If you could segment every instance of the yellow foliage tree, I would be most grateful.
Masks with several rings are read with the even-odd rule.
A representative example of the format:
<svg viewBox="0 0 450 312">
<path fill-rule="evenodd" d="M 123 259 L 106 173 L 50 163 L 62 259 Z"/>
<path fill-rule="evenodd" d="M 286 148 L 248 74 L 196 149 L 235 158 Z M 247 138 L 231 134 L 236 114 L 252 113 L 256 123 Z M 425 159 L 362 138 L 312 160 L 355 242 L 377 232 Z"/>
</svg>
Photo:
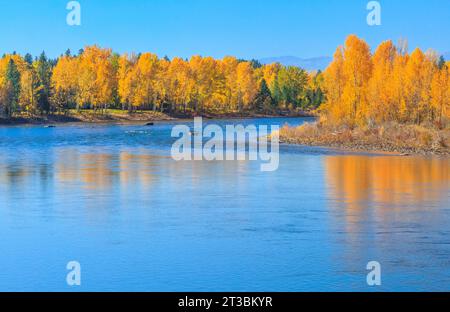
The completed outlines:
<svg viewBox="0 0 450 312">
<path fill-rule="evenodd" d="M 134 69 L 137 59 L 135 55 L 129 56 L 126 53 L 119 58 L 118 65 L 117 76 L 118 90 L 118 94 L 121 100 L 122 105 L 122 109 L 128 108 L 130 111 L 132 108 L 132 99 L 134 88 L 133 73 Z"/>
<path fill-rule="evenodd" d="M 450 69 L 446 64 L 442 69 L 435 72 L 432 82 L 431 87 L 431 104 L 434 111 L 434 116 L 438 119 L 440 124 L 442 125 L 443 117 L 450 118 Z"/>
<path fill-rule="evenodd" d="M 186 113 L 188 105 L 191 101 L 191 93 L 192 85 L 196 82 L 192 81 L 190 69 L 189 64 L 181 58 L 174 58 L 170 63 L 168 70 L 169 88 L 169 98 L 174 107 L 171 109 L 179 110 L 182 106 L 184 113 Z"/>
<path fill-rule="evenodd" d="M 51 82 L 54 92 L 52 98 L 53 105 L 57 108 L 61 110 L 69 107 L 76 103 L 77 98 L 76 97 L 78 90 L 79 64 L 79 59 L 74 57 L 68 56 L 62 56 L 58 61 L 53 71 Z"/>
<path fill-rule="evenodd" d="M 331 63 L 324 73 L 324 88 L 326 101 L 321 110 L 324 122 L 354 126 L 363 126 L 391 121 L 418 123 L 439 121 L 442 126 L 448 118 L 449 80 L 448 65 L 444 65 L 443 69 L 439 69 L 438 54 L 432 51 L 424 53 L 418 48 L 409 55 L 404 44 L 397 49 L 391 41 L 383 42 L 376 50 L 372 57 L 369 46 L 362 40 L 353 35 L 347 38 L 344 48 L 338 48 Z"/>
<path fill-rule="evenodd" d="M 131 73 L 132 77 L 131 76 L 132 95 L 132 104 L 135 108 L 139 107 L 143 108 L 152 106 L 153 110 L 156 110 L 157 92 L 157 85 L 158 65 L 159 59 L 155 54 L 147 53 L 143 53 L 139 58 Z"/>
<path fill-rule="evenodd" d="M 346 116 L 349 124 L 354 125 L 361 125 L 367 123 L 368 109 L 368 90 L 369 82 L 372 72 L 372 66 L 370 48 L 365 42 L 354 35 L 350 35 L 346 40 L 344 52 L 344 63 L 343 68 L 346 81 L 343 92 L 342 100 L 344 109 L 347 113 Z"/>
<path fill-rule="evenodd" d="M 79 64 L 78 89 L 78 105 L 81 106 L 89 105 L 96 109 L 101 107 L 106 108 L 108 104 L 112 102 L 113 91 L 116 79 L 115 72 L 111 62 L 111 49 L 102 49 L 96 46 L 86 47 L 86 48 L 80 57 Z"/>
<path fill-rule="evenodd" d="M 394 63 L 397 54 L 396 49 L 392 41 L 386 41 L 379 46 L 373 56 L 373 72 L 369 84 L 369 96 L 368 100 L 371 106 L 368 113 L 369 118 L 377 122 L 383 122 L 392 119 L 395 108 L 393 107 L 394 89 L 393 91 L 392 77 L 394 69 Z"/>
<path fill-rule="evenodd" d="M 408 113 L 407 120 L 417 123 L 420 123 L 426 119 L 431 96 L 430 93 L 431 81 L 434 74 L 434 69 L 436 65 L 419 49 L 414 50 L 409 59 L 405 69 L 405 73 L 406 109 Z"/>
<path fill-rule="evenodd" d="M 238 60 L 234 57 L 230 57 L 228 56 L 223 59 L 221 63 L 223 73 L 225 81 L 226 89 L 225 93 L 226 95 L 226 103 L 231 110 L 236 110 L 238 107 L 238 101 L 239 103 L 237 88 L 238 90 L 237 79 L 237 68 L 239 64 Z"/>
<path fill-rule="evenodd" d="M 24 71 L 21 75 L 21 84 L 20 99 L 20 103 L 22 110 L 27 112 L 34 113 L 37 111 L 37 100 L 39 92 L 42 90 L 42 86 L 39 85 L 39 81 L 36 73 L 31 66 L 28 70 Z"/>
<path fill-rule="evenodd" d="M 20 109 L 24 109 L 26 105 L 20 105 L 21 89 L 21 83 L 14 85 L 11 81 L 8 80 L 8 69 L 11 64 L 15 67 L 19 75 L 18 80 L 22 80 L 23 74 L 29 69 L 29 65 L 20 55 L 14 54 L 9 54 L 4 56 L 0 60 L 0 113 L 6 113 L 6 115 L 10 116 L 18 110 Z"/>
<path fill-rule="evenodd" d="M 345 116 L 347 112 L 343 108 L 342 98 L 346 79 L 344 71 L 344 62 L 343 47 L 338 47 L 334 55 L 334 59 L 324 73 L 324 90 L 327 97 L 327 101 L 322 110 L 326 113 L 326 117 L 330 122 L 334 123 L 342 121 Z"/>
<path fill-rule="evenodd" d="M 237 78 L 236 80 L 239 99 L 239 110 L 241 111 L 245 109 L 249 109 L 251 104 L 255 98 L 257 93 L 257 83 L 254 77 L 254 72 L 250 62 L 241 62 L 237 67 Z"/>
<path fill-rule="evenodd" d="M 392 120 L 401 121 L 407 120 L 407 108 L 406 101 L 407 101 L 405 88 L 406 80 L 406 66 L 409 60 L 409 55 L 400 53 L 397 53 L 394 62 L 393 66 L 392 75 L 388 78 L 386 83 L 391 87 L 392 93 L 392 103 L 390 111 L 390 115 L 392 118 Z"/>
</svg>

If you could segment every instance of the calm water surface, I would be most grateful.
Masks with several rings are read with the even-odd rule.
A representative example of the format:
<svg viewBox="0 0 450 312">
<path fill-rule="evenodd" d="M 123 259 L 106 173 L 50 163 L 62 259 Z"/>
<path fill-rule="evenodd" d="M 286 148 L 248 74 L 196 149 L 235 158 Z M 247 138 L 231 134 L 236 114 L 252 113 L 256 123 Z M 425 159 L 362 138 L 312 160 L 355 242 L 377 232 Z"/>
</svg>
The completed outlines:
<svg viewBox="0 0 450 312">
<path fill-rule="evenodd" d="M 375 290 L 401 291 L 405 290 L 450 291 L 450 216 L 449 159 L 367 155 L 296 146 L 281 146 L 279 171 L 261 173 L 259 162 L 175 162 L 170 156 L 172 123 L 162 123 L 150 128 L 134 125 L 67 125 L 49 129 L 38 126 L 0 128 L 0 291 L 73 291 L 66 284 L 66 264 L 73 259 L 82 265 L 82 286 L 75 290 L 92 291 L 373 291 L 366 284 L 366 264 L 374 259 L 382 264 L 382 286 Z M 223 120 L 217 123 L 302 124 L 305 119 Z"/>
</svg>

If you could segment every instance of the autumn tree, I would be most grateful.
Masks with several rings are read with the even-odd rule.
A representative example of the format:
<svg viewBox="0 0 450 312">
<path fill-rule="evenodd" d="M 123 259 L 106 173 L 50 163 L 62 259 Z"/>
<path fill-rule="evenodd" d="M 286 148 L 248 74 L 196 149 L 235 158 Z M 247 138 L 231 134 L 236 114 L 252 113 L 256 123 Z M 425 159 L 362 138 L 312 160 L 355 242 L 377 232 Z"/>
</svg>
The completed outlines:
<svg viewBox="0 0 450 312">
<path fill-rule="evenodd" d="M 343 47 L 338 47 L 334 55 L 334 58 L 332 62 L 328 67 L 324 73 L 324 81 L 323 85 L 326 96 L 326 103 L 322 109 L 325 113 L 326 119 L 327 117 L 329 121 L 334 123 L 343 120 L 347 113 L 343 105 L 343 97 L 344 87 L 346 83 L 346 77 L 344 71 L 344 62 Z"/>
<path fill-rule="evenodd" d="M 434 69 L 436 65 L 419 49 L 415 49 L 411 55 L 405 69 L 406 109 L 408 113 L 408 120 L 420 124 L 427 117 L 429 105 L 431 98 L 431 82 L 434 75 Z"/>
<path fill-rule="evenodd" d="M 181 58 L 174 58 L 170 63 L 168 70 L 169 88 L 168 94 L 170 103 L 172 104 L 172 109 L 170 110 L 179 111 L 182 109 L 186 114 L 188 106 L 191 101 L 191 92 L 192 86 L 196 82 L 192 80 L 191 75 L 189 64 Z"/>
<path fill-rule="evenodd" d="M 120 101 L 122 105 L 122 109 L 128 108 L 131 112 L 132 108 L 133 94 L 135 84 L 134 75 L 134 69 L 138 58 L 134 55 L 130 55 L 124 54 L 118 59 L 117 79 L 118 87 L 117 85 L 118 94 Z"/>
<path fill-rule="evenodd" d="M 376 50 L 372 59 L 373 61 L 373 72 L 369 84 L 368 102 L 371 105 L 367 115 L 372 121 L 381 122 L 394 119 L 392 115 L 396 111 L 393 105 L 394 101 L 394 91 L 391 85 L 394 68 L 394 64 L 397 54 L 396 49 L 392 41 L 385 41 Z"/>
<path fill-rule="evenodd" d="M 79 59 L 75 57 L 71 57 L 69 53 L 65 53 L 67 55 L 60 57 L 53 71 L 51 82 L 53 92 L 51 98 L 52 107 L 60 112 L 76 106 L 78 93 L 79 65 Z"/>
<path fill-rule="evenodd" d="M 245 109 L 249 109 L 255 98 L 257 93 L 257 87 L 256 82 L 254 78 L 254 71 L 252 66 L 250 62 L 242 62 L 238 64 L 236 72 L 236 76 L 237 92 L 239 97 L 238 100 L 238 108 L 241 113 Z"/>
<path fill-rule="evenodd" d="M 138 108 L 152 107 L 153 110 L 156 110 L 157 100 L 157 80 L 159 68 L 158 69 L 159 63 L 158 57 L 154 54 L 148 53 L 143 53 L 139 58 L 131 73 L 131 77 L 132 95 L 132 103 L 133 107 Z"/>
<path fill-rule="evenodd" d="M 375 55 L 371 56 L 369 47 L 364 41 L 352 35 L 348 37 L 344 48 L 338 48 L 333 61 L 325 71 L 324 78 L 325 103 L 321 109 L 325 122 L 355 126 L 363 126 L 393 121 L 421 124 L 437 121 L 443 127 L 448 117 L 449 79 L 448 67 L 439 55 L 431 50 L 424 54 L 420 49 L 414 50 L 409 56 L 405 40 L 397 47 L 390 41 L 383 42 L 375 51 Z"/>
<path fill-rule="evenodd" d="M 344 87 L 342 100 L 347 119 L 350 125 L 359 125 L 367 123 L 368 109 L 368 93 L 369 81 L 372 71 L 372 66 L 370 48 L 367 43 L 352 34 L 347 39 L 345 44 L 343 69 L 346 79 Z"/>
<path fill-rule="evenodd" d="M 39 110 L 39 96 L 42 91 L 42 85 L 41 85 L 37 74 L 33 66 L 30 65 L 28 69 L 22 73 L 20 82 L 21 86 L 19 102 L 22 110 L 34 114 Z"/>
<path fill-rule="evenodd" d="M 90 106 L 95 109 L 102 108 L 106 108 L 113 100 L 113 93 L 114 85 L 116 82 L 116 76 L 111 61 L 111 49 L 102 49 L 96 46 L 91 47 L 86 47 L 81 55 L 79 61 L 78 93 L 77 100 L 78 107 Z"/>
<path fill-rule="evenodd" d="M 431 103 L 434 115 L 439 122 L 440 126 L 444 125 L 443 124 L 443 117 L 445 116 L 450 119 L 450 70 L 445 63 L 442 65 L 440 65 L 440 69 L 436 71 L 433 77 L 431 88 Z"/>
<path fill-rule="evenodd" d="M 154 103 L 158 106 L 161 112 L 165 111 L 166 109 L 171 110 L 171 106 L 169 103 L 170 93 L 169 95 L 170 87 L 170 83 L 171 83 L 169 74 L 170 60 L 166 57 L 158 61 L 158 68 L 156 76 L 155 93 L 155 99 Z M 153 109 L 156 110 L 156 105 Z"/>
<path fill-rule="evenodd" d="M 392 120 L 401 122 L 408 120 L 408 114 L 406 100 L 407 102 L 407 93 L 405 89 L 406 81 L 407 78 L 406 73 L 406 67 L 409 61 L 409 56 L 406 52 L 403 47 L 398 47 L 396 55 L 393 63 L 393 67 L 391 76 L 387 78 L 386 84 L 391 87 L 392 104 L 391 102 L 389 113 L 392 119 Z"/>
<path fill-rule="evenodd" d="M 223 74 L 225 81 L 225 100 L 229 110 L 237 110 L 239 103 L 239 97 L 237 79 L 237 68 L 240 62 L 234 57 L 228 56 L 223 59 L 221 63 Z"/>
<path fill-rule="evenodd" d="M 193 56 L 189 63 L 195 84 L 192 90 L 192 97 L 194 105 L 194 112 L 201 113 L 207 110 L 212 110 L 221 103 L 226 96 L 223 80 L 221 82 L 219 78 L 223 77 L 220 73 L 220 69 L 216 60 L 211 57 L 202 58 L 201 56 Z"/>
</svg>

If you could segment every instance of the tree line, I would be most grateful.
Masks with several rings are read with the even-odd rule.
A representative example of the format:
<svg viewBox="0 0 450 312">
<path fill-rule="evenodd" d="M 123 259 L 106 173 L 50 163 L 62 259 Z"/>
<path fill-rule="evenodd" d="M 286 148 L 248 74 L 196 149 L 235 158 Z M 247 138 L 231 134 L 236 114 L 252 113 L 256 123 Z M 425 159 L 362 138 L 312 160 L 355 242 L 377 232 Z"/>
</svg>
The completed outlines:
<svg viewBox="0 0 450 312">
<path fill-rule="evenodd" d="M 111 108 L 133 111 L 140 110 L 156 110 L 173 113 L 212 113 L 219 114 L 251 111 L 269 113 L 278 113 L 282 111 L 309 110 L 315 109 L 322 103 L 324 96 L 322 89 L 323 75 L 319 72 L 309 73 L 302 69 L 278 64 L 263 65 L 256 61 L 246 61 L 231 57 L 226 57 L 220 60 L 209 57 L 194 56 L 188 60 L 180 58 L 161 58 L 151 53 L 118 55 L 110 49 L 104 49 L 97 46 L 89 46 L 73 56 L 69 50 L 55 60 L 48 59 L 44 53 L 34 59 L 29 53 L 23 57 L 16 53 L 5 55 L 0 59 L 0 113 L 9 117 L 18 114 L 46 114 L 58 112 L 66 112 L 70 109 L 86 109 L 101 110 Z"/>
<path fill-rule="evenodd" d="M 157 110 L 172 113 L 206 113 L 221 114 L 251 111 L 269 113 L 300 110 L 304 111 L 318 109 L 324 122 L 354 126 L 378 124 L 391 121 L 416 124 L 429 123 L 445 125 L 450 118 L 450 63 L 431 50 L 425 53 L 418 48 L 409 54 L 405 43 L 395 46 L 392 41 L 383 42 L 373 53 L 365 41 L 351 34 L 343 46 L 337 48 L 332 62 L 324 72 L 309 72 L 297 67 L 274 64 L 263 65 L 256 61 L 246 61 L 231 57 L 216 59 L 209 57 L 194 56 L 189 59 L 160 57 L 151 53 L 118 55 L 111 50 L 92 45 L 74 55 L 69 51 L 55 60 L 48 59 L 44 53 L 35 59 L 29 54 L 22 56 L 16 53 L 5 55 L 0 59 L 0 114 L 10 117 L 16 114 L 46 114 L 58 112 L 66 112 L 70 109 L 87 109 L 100 110 L 111 108 L 133 111 L 140 110 Z"/>
<path fill-rule="evenodd" d="M 347 39 L 344 46 L 339 47 L 335 53 L 333 61 L 323 74 L 323 88 L 327 99 L 320 109 L 324 121 L 333 124 L 344 124 L 352 126 L 363 126 L 379 124 L 392 121 L 404 123 L 427 124 L 445 126 L 450 118 L 450 62 L 446 63 L 443 57 L 431 50 L 425 53 L 417 47 L 410 55 L 407 50 L 407 44 L 404 40 L 396 47 L 391 40 L 380 44 L 373 54 L 365 41 L 351 34 Z"/>
</svg>

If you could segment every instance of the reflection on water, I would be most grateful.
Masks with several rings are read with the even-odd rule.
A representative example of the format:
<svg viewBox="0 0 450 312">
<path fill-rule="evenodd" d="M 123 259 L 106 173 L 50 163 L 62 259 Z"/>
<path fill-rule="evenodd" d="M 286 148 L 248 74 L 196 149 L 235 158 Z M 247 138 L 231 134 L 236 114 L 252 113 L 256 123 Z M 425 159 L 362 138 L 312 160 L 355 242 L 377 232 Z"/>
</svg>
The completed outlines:
<svg viewBox="0 0 450 312">
<path fill-rule="evenodd" d="M 388 290 L 448 290 L 449 275 L 447 270 L 450 257 L 450 199 L 449 159 L 439 158 L 382 156 L 373 157 L 360 156 L 332 156 L 324 158 L 327 191 L 329 195 L 334 239 L 341 247 L 334 255 L 336 261 L 344 263 L 342 272 L 352 272 L 359 264 L 374 260 L 380 262 L 385 273 L 384 283 Z"/>
<path fill-rule="evenodd" d="M 448 193 L 450 180 L 449 159 L 443 158 L 401 157 L 388 156 L 384 157 L 350 156 L 330 156 L 325 158 L 325 169 L 330 197 L 338 199 L 343 208 L 356 213 L 376 203 L 388 209 L 410 208 L 415 209 L 423 209 L 443 199 L 448 199 Z"/>
<path fill-rule="evenodd" d="M 83 183 L 83 187 L 99 191 L 101 190 L 106 191 L 111 190 L 116 185 L 120 185 L 125 190 L 130 183 L 139 183 L 142 188 L 149 188 L 155 178 L 152 172 L 152 167 L 161 157 L 157 156 L 133 154 L 126 152 L 120 152 L 118 156 L 114 156 L 110 154 L 81 154 L 76 150 L 65 150 L 59 152 L 57 159 L 65 160 L 55 164 L 56 170 L 55 176 L 57 183 L 67 183 L 79 181 Z"/>
<path fill-rule="evenodd" d="M 367 261 L 381 261 L 384 274 L 382 290 L 448 290 L 450 283 L 450 246 L 449 159 L 433 158 L 357 155 L 316 148 L 285 146 L 281 148 L 280 167 L 276 172 L 261 173 L 259 163 L 246 161 L 192 162 L 176 162 L 169 157 L 171 124 L 160 124 L 143 133 L 139 126 L 61 127 L 54 129 L 28 128 L 0 128 L 0 272 L 0 290 L 68 290 L 65 281 L 65 265 L 72 260 L 80 261 L 84 272 L 82 291 L 316 291 L 349 290 L 370 291 L 365 282 Z"/>
</svg>

